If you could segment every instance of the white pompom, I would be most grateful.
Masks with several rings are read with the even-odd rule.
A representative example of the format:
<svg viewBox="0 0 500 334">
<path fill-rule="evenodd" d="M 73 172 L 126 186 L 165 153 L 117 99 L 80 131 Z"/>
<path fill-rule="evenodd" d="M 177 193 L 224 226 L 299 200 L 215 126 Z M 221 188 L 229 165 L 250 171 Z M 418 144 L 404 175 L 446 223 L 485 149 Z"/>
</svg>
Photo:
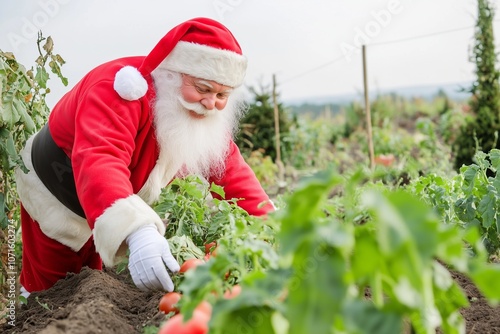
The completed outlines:
<svg viewBox="0 0 500 334">
<path fill-rule="evenodd" d="M 141 74 L 135 67 L 129 66 L 125 66 L 119 70 L 116 74 L 114 82 L 114 89 L 123 99 L 131 101 L 136 100 L 144 96 L 148 90 L 148 86 L 147 82 Z"/>
</svg>

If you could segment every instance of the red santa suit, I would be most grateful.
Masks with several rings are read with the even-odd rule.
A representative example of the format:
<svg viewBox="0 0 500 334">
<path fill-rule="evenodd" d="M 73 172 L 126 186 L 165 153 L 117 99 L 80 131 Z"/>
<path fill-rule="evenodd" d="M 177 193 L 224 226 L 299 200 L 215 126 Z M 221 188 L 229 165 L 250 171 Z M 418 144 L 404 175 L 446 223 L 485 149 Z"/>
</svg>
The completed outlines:
<svg viewBox="0 0 500 334">
<path fill-rule="evenodd" d="M 165 230 L 163 222 L 150 206 L 178 171 L 170 167 L 168 159 L 159 159 L 161 154 L 154 127 L 154 108 L 155 90 L 151 73 L 163 60 L 173 70 L 234 87 L 241 85 L 246 65 L 246 61 L 235 39 L 223 26 L 207 19 L 196 19 L 170 30 L 148 56 L 123 58 L 106 63 L 89 72 L 74 88 L 61 99 L 50 115 L 47 130 L 56 146 L 66 155 L 67 163 L 51 162 L 57 176 L 72 172 L 77 196 L 83 215 L 63 204 L 65 196 L 56 197 L 35 172 L 32 161 L 32 137 L 21 154 L 29 173 L 17 171 L 16 176 L 22 208 L 23 265 L 20 282 L 28 292 L 47 289 L 68 272 L 79 272 L 83 265 L 101 269 L 101 261 L 111 267 L 126 251 L 125 238 L 143 225 L 154 223 L 162 235 Z M 231 141 L 223 175 L 208 180 L 224 187 L 226 198 L 242 198 L 236 203 L 252 215 L 263 215 L 274 209 L 268 198 L 249 166 L 245 163 L 235 143 Z M 202 24 L 213 26 L 213 37 L 198 33 Z M 49 183 L 56 183 L 54 177 Z"/>
</svg>

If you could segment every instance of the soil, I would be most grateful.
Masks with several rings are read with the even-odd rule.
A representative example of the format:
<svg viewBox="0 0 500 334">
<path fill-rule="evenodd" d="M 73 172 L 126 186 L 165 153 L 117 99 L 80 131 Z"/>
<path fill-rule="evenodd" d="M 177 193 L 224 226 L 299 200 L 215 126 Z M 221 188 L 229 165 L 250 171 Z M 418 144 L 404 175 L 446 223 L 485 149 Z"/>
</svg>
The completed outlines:
<svg viewBox="0 0 500 334">
<path fill-rule="evenodd" d="M 489 305 L 487 301 L 470 279 L 460 273 L 450 271 L 453 277 L 457 283 L 462 289 L 467 297 L 470 305 L 467 309 L 460 310 L 466 322 L 466 334 L 496 334 L 500 333 L 500 306 L 493 307 Z"/>
<path fill-rule="evenodd" d="M 129 277 L 125 275 L 118 275 L 110 270 L 99 271 L 86 268 L 80 274 L 72 274 L 48 290 L 31 294 L 28 300 L 28 305 L 23 305 L 16 313 L 16 326 L 12 327 L 6 323 L 0 326 L 0 332 L 11 334 L 15 333 L 70 334 L 105 333 L 116 334 L 142 333 L 145 326 L 159 326 L 165 318 L 164 314 L 158 311 L 158 303 L 162 295 L 162 292 L 142 292 L 135 287 Z M 469 307 L 461 311 L 466 321 L 466 334 L 489 334 L 500 333 L 500 307 L 491 307 L 483 297 L 473 283 L 466 277 L 459 273 L 451 271 L 452 275 L 465 293 L 470 303 Z"/>
<path fill-rule="evenodd" d="M 27 305 L 23 305 L 16 311 L 16 326 L 12 327 L 6 322 L 0 332 L 7 333 L 40 333 L 44 334 L 81 333 L 103 333 L 115 334 L 142 333 L 145 326 L 153 325 L 157 326 L 165 319 L 165 314 L 158 311 L 158 304 L 163 292 L 142 292 L 134 286 L 129 276 L 116 274 L 110 270 L 101 271 L 85 268 L 78 274 L 69 274 L 66 279 L 61 280 L 48 290 L 30 294 Z"/>
</svg>

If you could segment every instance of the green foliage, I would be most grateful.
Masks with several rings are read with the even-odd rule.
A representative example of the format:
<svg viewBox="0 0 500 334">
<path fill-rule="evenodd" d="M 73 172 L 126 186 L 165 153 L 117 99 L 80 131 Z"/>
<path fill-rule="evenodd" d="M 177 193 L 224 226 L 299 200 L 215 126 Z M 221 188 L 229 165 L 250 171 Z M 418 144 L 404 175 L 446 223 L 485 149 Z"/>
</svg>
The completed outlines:
<svg viewBox="0 0 500 334">
<path fill-rule="evenodd" d="M 45 102 L 45 97 L 50 91 L 47 85 L 49 77 L 46 67 L 50 67 L 51 71 L 59 77 L 66 86 L 68 80 L 63 77 L 60 67 L 65 63 L 61 56 L 53 53 L 53 41 L 51 37 L 45 38 L 39 33 L 37 43 L 40 54 L 33 69 L 28 70 L 18 62 L 13 53 L 0 51 L 0 86 L 1 90 L 0 109 L 0 191 L 1 199 L 0 221 L 2 229 L 6 227 L 8 216 L 12 216 L 17 207 L 17 199 L 14 188 L 13 171 L 17 166 L 24 168 L 18 153 L 30 135 L 37 131 L 45 123 L 49 110 Z"/>
<path fill-rule="evenodd" d="M 276 164 L 272 160 L 270 156 L 265 156 L 261 150 L 251 151 L 250 156 L 246 157 L 246 162 L 250 165 L 256 176 L 259 181 L 264 188 L 269 188 L 275 185 L 277 177 L 278 172 L 278 168 Z"/>
<path fill-rule="evenodd" d="M 163 216 L 168 216 L 167 230 L 165 235 L 169 242 L 173 256 L 182 264 L 188 258 L 204 258 L 206 244 L 213 241 L 217 242 L 217 256 L 212 256 L 207 263 L 183 275 L 174 275 L 173 279 L 178 289 L 183 292 L 182 311 L 189 318 L 195 306 L 203 299 L 208 299 L 212 300 L 216 297 L 220 298 L 225 290 L 240 281 L 242 276 L 251 272 L 260 272 L 266 269 L 275 267 L 278 260 L 277 254 L 273 249 L 275 230 L 274 221 L 270 220 L 266 221 L 249 215 L 236 205 L 237 201 L 211 198 L 209 193 L 214 192 L 223 198 L 225 192 L 219 187 L 208 184 L 196 176 L 190 176 L 183 179 L 176 179 L 164 190 L 158 203 L 155 207 L 156 212 Z"/>
<path fill-rule="evenodd" d="M 336 131 L 340 129 L 332 119 L 324 118 L 313 120 L 309 120 L 300 118 L 290 127 L 288 133 L 282 137 L 283 144 L 285 143 L 283 151 L 283 159 L 287 164 L 297 169 L 322 169 L 328 167 L 328 162 L 333 160 L 330 141 Z"/>
<path fill-rule="evenodd" d="M 300 105 L 291 105 L 287 107 L 291 115 L 295 117 L 306 117 L 312 119 L 334 116 L 340 113 L 344 107 L 344 103 L 333 103 L 319 104 L 307 103 L 303 103 Z"/>
<path fill-rule="evenodd" d="M 500 150 L 494 149 L 487 154 L 478 151 L 474 158 L 474 163 L 461 168 L 459 174 L 453 177 L 439 177 L 432 174 L 420 178 L 411 185 L 411 189 L 439 212 L 444 222 L 462 226 L 466 228 L 470 226 L 477 226 L 489 255 L 499 254 L 500 247 L 500 173 L 498 173 L 500 166 Z"/>
<path fill-rule="evenodd" d="M 220 212 L 216 206 L 210 204 L 210 195 L 212 191 L 216 193 L 224 198 L 224 191 L 219 187 L 213 184 L 210 186 L 200 178 L 195 176 L 189 176 L 183 179 L 176 178 L 163 190 L 157 203 L 154 208 L 157 213 L 164 218 L 167 224 L 166 235 L 167 239 L 175 236 L 179 237 L 188 235 L 196 245 L 201 246 L 218 238 L 217 232 L 224 221 L 225 217 L 221 217 Z"/>
<path fill-rule="evenodd" d="M 247 112 L 240 122 L 240 131 L 235 141 L 244 156 L 249 156 L 252 151 L 260 150 L 264 152 L 264 155 L 269 155 L 274 162 L 276 158 L 275 127 L 274 112 L 274 107 L 272 101 L 272 94 L 267 88 L 261 87 L 259 91 L 252 87 L 249 89 L 253 95 L 253 100 L 250 104 Z M 282 104 L 278 102 L 278 106 L 280 137 L 287 133 L 291 125 L 291 121 L 289 121 L 288 116 L 284 109 Z M 282 147 L 282 150 L 286 150 L 286 147 Z"/>
<path fill-rule="evenodd" d="M 228 333 L 236 330 L 247 333 L 401 333 L 405 323 L 409 322 L 416 333 L 435 333 L 437 326 L 445 333 L 461 333 L 466 329 L 459 309 L 468 305 L 467 299 L 448 271 L 449 267 L 469 275 L 492 303 L 500 302 L 500 267 L 485 263 L 486 254 L 476 227 L 472 225 L 465 229 L 449 224 L 442 224 L 436 212 L 415 195 L 403 189 L 391 191 L 380 185 L 362 182 L 369 176 L 360 171 L 346 179 L 330 169 L 306 179 L 285 200 L 285 206 L 265 220 L 254 218 L 250 219 L 229 215 L 219 240 L 221 249 L 208 262 L 185 274 L 179 287 L 183 294 L 180 311 L 189 319 L 195 306 L 202 300 L 208 300 L 214 305 L 210 328 L 210 333 Z M 233 284 L 239 284 L 242 288 L 241 295 L 229 300 L 222 298 L 222 291 Z M 473 247 L 475 256 L 471 257 L 464 245 L 464 240 Z M 355 217 L 365 216 L 361 224 Z M 223 279 L 229 271 L 232 279 Z M 331 193 L 342 193 L 338 198 Z"/>
<path fill-rule="evenodd" d="M 375 166 L 386 173 L 379 173 L 385 182 L 395 184 L 400 182 L 407 183 L 409 179 L 435 171 L 446 174 L 456 172 L 450 162 L 453 158 L 449 143 L 453 141 L 461 124 L 465 122 L 464 111 L 468 108 L 462 100 L 450 100 L 444 92 L 439 92 L 431 98 L 408 98 L 394 94 L 380 95 L 372 102 L 373 122 L 372 132 L 376 157 L 381 155 L 394 156 L 394 162 L 389 166 Z M 334 166 L 338 167 L 341 172 L 353 170 L 360 165 L 369 166 L 368 143 L 366 131 L 364 125 L 365 121 L 364 110 L 358 102 L 354 101 L 334 116 L 326 112 L 312 119 L 307 115 L 299 115 L 286 133 L 282 134 L 282 159 L 285 165 L 285 181 L 290 185 L 294 183 L 300 175 L 310 173 Z M 262 176 L 261 180 L 270 190 L 274 189 L 268 182 L 273 178 L 277 179 L 273 166 L 258 158 L 264 152 L 256 152 L 247 160 L 254 171 Z"/>
<path fill-rule="evenodd" d="M 344 137 L 347 138 L 353 133 L 361 127 L 364 121 L 365 117 L 364 107 L 360 103 L 353 101 L 345 110 L 345 118 Z"/>
<path fill-rule="evenodd" d="M 495 49 L 493 26 L 494 14 L 493 5 L 487 0 L 478 0 L 478 18 L 476 26 L 475 41 L 473 52 L 473 56 L 476 67 L 476 79 L 471 88 L 472 93 L 474 98 L 470 102 L 472 112 L 475 116 L 474 119 L 462 127 L 461 132 L 454 145 L 454 149 L 456 157 L 455 162 L 455 166 L 457 170 L 463 165 L 467 165 L 471 163 L 476 151 L 480 151 L 487 152 L 494 148 L 499 148 L 498 143 L 498 135 L 500 128 L 500 85 L 499 81 L 500 73 L 496 67 L 497 55 Z"/>
<path fill-rule="evenodd" d="M 16 227 L 15 242 L 16 267 L 19 268 L 22 260 L 21 251 L 20 225 L 18 222 L 19 208 L 14 179 L 14 168 L 26 169 L 20 157 L 19 153 L 28 138 L 43 126 L 46 121 L 49 111 L 45 101 L 46 95 L 50 93 L 48 86 L 49 75 L 47 67 L 60 78 L 63 84 L 67 85 L 67 79 L 61 74 L 61 66 L 65 63 L 60 55 L 53 53 L 53 41 L 50 36 L 46 38 L 39 32 L 37 42 L 39 56 L 36 60 L 34 66 L 29 70 L 17 61 L 13 53 L 0 50 L 0 89 L 1 93 L 0 104 L 0 226 L 3 237 L 0 237 L 0 253 L 4 255 L 8 253 L 6 249 L 12 246 L 7 244 L 6 236 L 11 236 L 11 228 Z M 7 262 L 2 261 L 0 273 L 0 284 L 2 292 L 6 289 L 6 283 Z"/>
</svg>

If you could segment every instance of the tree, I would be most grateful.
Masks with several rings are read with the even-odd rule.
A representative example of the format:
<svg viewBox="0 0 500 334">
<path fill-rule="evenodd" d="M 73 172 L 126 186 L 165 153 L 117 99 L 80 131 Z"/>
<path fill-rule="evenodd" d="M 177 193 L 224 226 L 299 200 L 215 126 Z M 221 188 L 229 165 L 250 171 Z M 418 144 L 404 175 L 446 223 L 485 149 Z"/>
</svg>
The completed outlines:
<svg viewBox="0 0 500 334">
<path fill-rule="evenodd" d="M 486 152 L 499 147 L 498 138 L 498 134 L 500 131 L 500 88 L 499 81 L 500 73 L 496 68 L 497 56 L 495 52 L 495 48 L 493 28 L 494 10 L 492 4 L 487 0 L 478 0 L 478 16 L 475 34 L 475 41 L 472 58 L 476 65 L 476 79 L 470 90 L 472 97 L 470 101 L 471 110 L 474 115 L 461 129 L 453 148 L 455 153 L 455 166 L 458 170 L 461 166 L 471 164 L 475 153 L 479 150 Z"/>
<path fill-rule="evenodd" d="M 248 157 L 252 151 L 261 150 L 266 155 L 271 157 L 274 161 L 276 157 L 275 132 L 274 121 L 274 107 L 272 101 L 272 92 L 270 88 L 261 86 L 258 90 L 253 87 L 248 88 L 253 95 L 253 100 L 250 104 L 247 112 L 240 122 L 240 130 L 235 140 L 236 143 L 244 155 Z M 278 103 L 280 134 L 287 133 L 290 127 L 290 122 L 282 104 Z"/>
</svg>

